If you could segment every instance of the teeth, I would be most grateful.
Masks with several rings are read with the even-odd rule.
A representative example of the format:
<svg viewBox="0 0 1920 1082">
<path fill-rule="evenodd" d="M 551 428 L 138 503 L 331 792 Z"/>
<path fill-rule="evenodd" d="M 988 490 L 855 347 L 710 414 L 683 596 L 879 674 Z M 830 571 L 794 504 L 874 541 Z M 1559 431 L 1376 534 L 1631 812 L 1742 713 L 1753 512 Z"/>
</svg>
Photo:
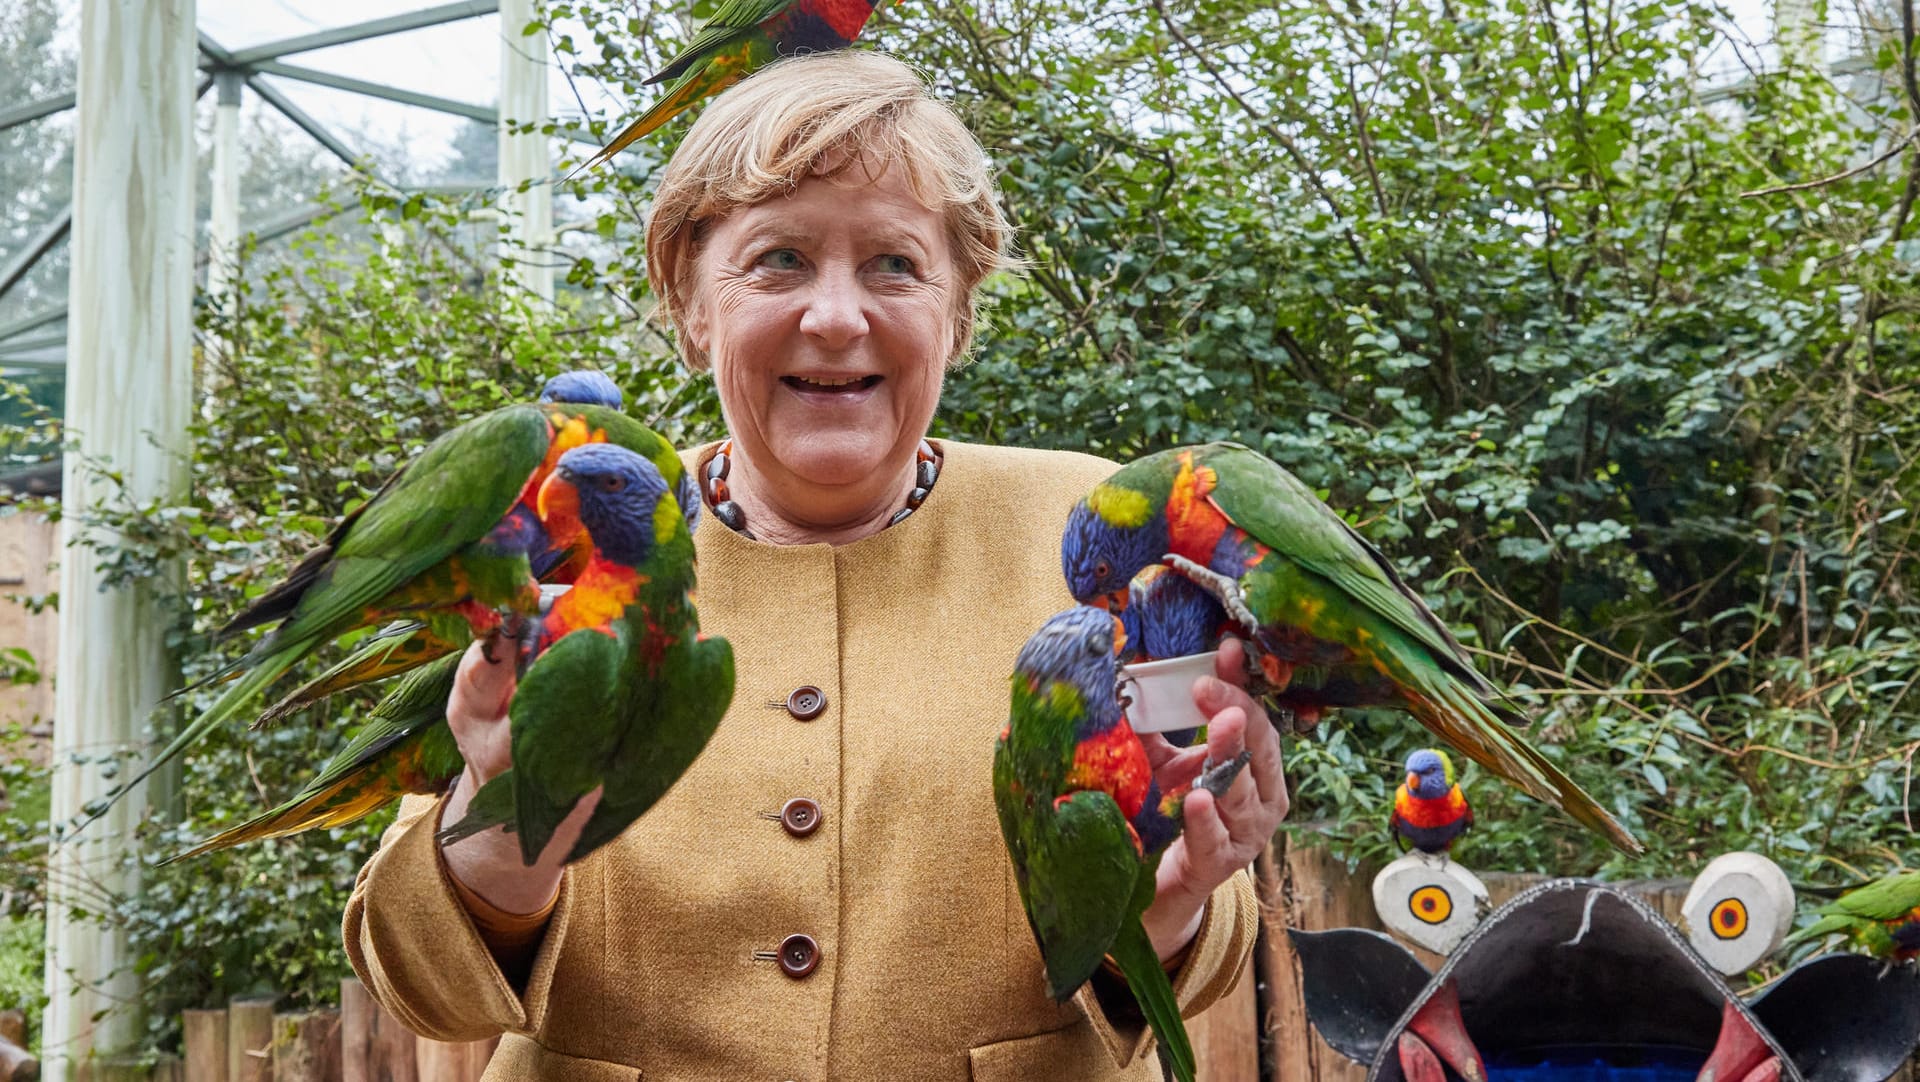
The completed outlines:
<svg viewBox="0 0 1920 1082">
<path fill-rule="evenodd" d="M 840 387 L 859 382 L 866 377 L 847 377 L 838 379 L 818 377 L 795 376 L 796 380 L 810 385 L 824 387 Z"/>
</svg>

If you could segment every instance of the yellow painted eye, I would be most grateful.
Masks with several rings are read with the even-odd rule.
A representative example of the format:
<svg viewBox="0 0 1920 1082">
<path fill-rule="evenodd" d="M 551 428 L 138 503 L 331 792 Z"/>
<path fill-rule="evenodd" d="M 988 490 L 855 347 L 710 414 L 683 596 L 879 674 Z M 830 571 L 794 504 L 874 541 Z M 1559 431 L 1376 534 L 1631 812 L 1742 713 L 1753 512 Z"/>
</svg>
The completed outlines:
<svg viewBox="0 0 1920 1082">
<path fill-rule="evenodd" d="M 1715 904 L 1711 912 L 1710 923 L 1713 935 L 1722 940 L 1737 939 L 1746 932 L 1748 925 L 1748 913 L 1745 904 L 1737 898 L 1729 897 Z"/>
<path fill-rule="evenodd" d="M 1450 896 L 1444 888 L 1433 884 L 1417 889 L 1409 899 L 1410 911 L 1416 919 L 1429 924 L 1439 924 L 1447 920 L 1452 912 L 1452 904 Z"/>
</svg>

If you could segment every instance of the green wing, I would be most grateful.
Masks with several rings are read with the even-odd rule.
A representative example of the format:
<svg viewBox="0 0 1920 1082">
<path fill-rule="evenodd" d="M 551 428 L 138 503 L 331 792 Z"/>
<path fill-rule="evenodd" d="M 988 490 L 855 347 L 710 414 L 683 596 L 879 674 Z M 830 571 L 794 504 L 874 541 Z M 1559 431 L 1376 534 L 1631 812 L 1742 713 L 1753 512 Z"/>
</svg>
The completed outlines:
<svg viewBox="0 0 1920 1082">
<path fill-rule="evenodd" d="M 1123 814 L 1110 795 L 1100 791 L 1080 791 L 1053 805 L 1040 808 L 1020 826 L 1027 860 L 1016 867 L 1023 903 L 1045 962 L 1050 994 L 1057 1000 L 1065 1000 L 1092 976 L 1119 935 L 1124 921 L 1137 915 L 1130 905 L 1142 869 Z"/>
<path fill-rule="evenodd" d="M 655 85 L 677 78 L 703 58 L 750 32 L 761 23 L 793 4 L 796 0 L 724 0 L 723 4 L 707 21 L 683 50 L 665 67 L 647 79 L 643 85 Z"/>
<path fill-rule="evenodd" d="M 1878 921 L 1889 921 L 1905 917 L 1920 905 L 1920 872 L 1906 872 L 1883 879 L 1860 888 L 1823 907 L 1819 912 L 1841 914 Z"/>
<path fill-rule="evenodd" d="M 577 800 L 602 783 L 607 759 L 614 753 L 625 718 L 619 709 L 620 671 L 630 654 L 629 630 L 624 620 L 614 622 L 612 635 L 593 629 L 576 630 L 559 639 L 536 659 L 518 684 L 509 709 L 513 766 L 487 786 L 508 782 L 512 792 L 515 821 L 525 863 L 532 864 Z"/>
<path fill-rule="evenodd" d="M 1426 647 L 1442 667 L 1482 696 L 1499 698 L 1501 694 L 1470 664 L 1457 640 L 1417 593 L 1407 586 L 1387 559 L 1292 474 L 1251 449 L 1232 443 L 1213 443 L 1195 450 L 1195 462 L 1213 467 L 1220 481 L 1210 498 L 1227 518 L 1255 539 L 1328 580 Z"/>
<path fill-rule="evenodd" d="M 274 637 L 285 640 L 330 634 L 341 622 L 357 619 L 365 608 L 472 543 L 485 537 L 511 509 L 528 479 L 543 460 L 551 439 L 547 419 L 536 406 L 511 406 L 462 425 L 438 437 L 392 486 L 363 509 L 356 523 L 334 549 L 331 561 Z"/>
<path fill-rule="evenodd" d="M 661 656 L 657 679 L 641 685 L 639 674 L 630 673 L 624 688 L 627 707 L 619 721 L 620 735 L 602 773 L 607 789 L 566 860 L 570 863 L 611 841 L 664 797 L 704 750 L 732 700 L 735 677 L 731 645 L 721 637 L 697 640 L 689 629 Z"/>
</svg>

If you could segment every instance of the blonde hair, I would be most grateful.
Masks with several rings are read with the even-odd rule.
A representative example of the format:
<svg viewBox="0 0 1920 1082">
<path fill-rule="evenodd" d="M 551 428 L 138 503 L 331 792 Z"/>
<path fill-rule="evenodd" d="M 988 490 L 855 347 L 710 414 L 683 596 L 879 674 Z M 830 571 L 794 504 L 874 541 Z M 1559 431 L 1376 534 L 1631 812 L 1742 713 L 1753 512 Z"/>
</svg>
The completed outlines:
<svg viewBox="0 0 1920 1082">
<path fill-rule="evenodd" d="M 707 226 L 736 209 L 791 192 L 808 175 L 834 176 L 862 163 L 904 170 L 909 189 L 924 206 L 942 214 L 958 279 L 952 364 L 965 355 L 974 333 L 976 288 L 990 274 L 1006 265 L 1011 228 L 999 208 L 984 149 L 949 107 L 931 97 L 918 75 L 903 62 L 873 51 L 844 49 L 778 61 L 729 89 L 706 107 L 666 167 L 647 222 L 646 253 L 649 280 L 668 318 L 679 330 L 679 349 L 684 363 L 697 372 L 707 367 L 707 358 L 689 342 L 685 329 L 692 299 L 692 273 Z"/>
</svg>

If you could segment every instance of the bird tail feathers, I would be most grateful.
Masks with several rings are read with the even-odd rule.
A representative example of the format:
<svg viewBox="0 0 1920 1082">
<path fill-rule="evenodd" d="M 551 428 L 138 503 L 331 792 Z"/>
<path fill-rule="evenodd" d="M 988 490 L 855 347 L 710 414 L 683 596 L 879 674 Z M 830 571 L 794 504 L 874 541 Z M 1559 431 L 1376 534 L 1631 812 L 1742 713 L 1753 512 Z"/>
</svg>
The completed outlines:
<svg viewBox="0 0 1920 1082">
<path fill-rule="evenodd" d="M 1150 1027 L 1165 1049 L 1174 1077 L 1180 1082 L 1195 1082 L 1196 1060 L 1170 981 L 1146 932 L 1137 917 L 1131 917 L 1123 925 L 1112 947 L 1112 954 Z"/>
</svg>

